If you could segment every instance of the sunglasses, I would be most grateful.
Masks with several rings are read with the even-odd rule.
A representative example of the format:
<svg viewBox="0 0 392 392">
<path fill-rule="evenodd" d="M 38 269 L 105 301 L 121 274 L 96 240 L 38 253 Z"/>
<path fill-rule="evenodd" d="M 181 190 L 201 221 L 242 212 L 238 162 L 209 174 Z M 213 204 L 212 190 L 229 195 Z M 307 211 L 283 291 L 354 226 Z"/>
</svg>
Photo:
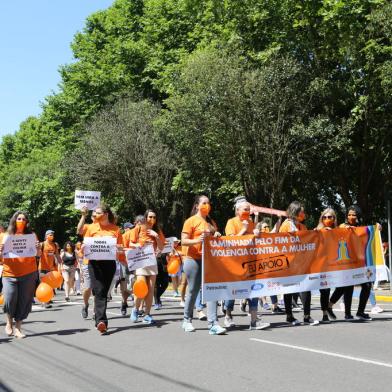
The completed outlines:
<svg viewBox="0 0 392 392">
<path fill-rule="evenodd" d="M 334 219 L 334 217 L 330 215 L 326 216 L 323 216 L 322 219 Z"/>
</svg>

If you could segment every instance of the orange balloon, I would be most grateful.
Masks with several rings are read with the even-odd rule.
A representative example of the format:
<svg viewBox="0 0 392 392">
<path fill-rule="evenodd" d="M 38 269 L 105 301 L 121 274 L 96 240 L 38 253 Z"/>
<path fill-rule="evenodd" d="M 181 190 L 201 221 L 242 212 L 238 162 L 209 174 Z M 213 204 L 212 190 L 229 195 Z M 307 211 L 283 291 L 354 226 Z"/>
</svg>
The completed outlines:
<svg viewBox="0 0 392 392">
<path fill-rule="evenodd" d="M 179 257 L 170 257 L 168 261 L 167 268 L 168 273 L 174 275 L 179 271 L 180 267 L 180 262 Z"/>
<path fill-rule="evenodd" d="M 54 293 L 53 294 L 53 289 L 49 284 L 42 282 L 41 282 L 37 288 L 36 291 L 35 295 L 38 300 L 39 301 L 43 303 L 49 302 L 53 297 Z"/>
<path fill-rule="evenodd" d="M 63 281 L 63 278 L 60 272 L 58 271 L 50 271 L 41 278 L 41 282 L 43 282 L 55 289 L 60 287 Z"/>
<path fill-rule="evenodd" d="M 148 287 L 145 281 L 143 280 L 138 280 L 134 283 L 133 288 L 133 292 L 136 297 L 141 298 L 141 299 L 146 297 L 148 293 Z"/>
<path fill-rule="evenodd" d="M 4 295 L 2 294 L 0 294 L 0 305 L 3 305 L 4 303 Z"/>
</svg>

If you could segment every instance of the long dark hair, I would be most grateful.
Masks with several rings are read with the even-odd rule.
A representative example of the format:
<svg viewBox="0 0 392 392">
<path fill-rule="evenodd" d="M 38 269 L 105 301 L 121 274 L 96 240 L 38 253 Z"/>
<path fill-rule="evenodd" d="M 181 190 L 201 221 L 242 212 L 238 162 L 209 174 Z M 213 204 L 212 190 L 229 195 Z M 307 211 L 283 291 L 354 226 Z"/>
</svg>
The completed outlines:
<svg viewBox="0 0 392 392">
<path fill-rule="evenodd" d="M 147 218 L 149 213 L 154 213 L 156 217 L 155 223 L 153 227 L 152 228 L 153 230 L 158 231 L 160 230 L 160 226 L 159 224 L 158 217 L 157 213 L 153 210 L 151 209 L 147 209 L 144 214 L 144 219 L 143 224 L 147 224 Z"/>
<path fill-rule="evenodd" d="M 103 212 L 108 214 L 108 219 L 111 224 L 115 224 L 116 222 L 116 218 L 110 207 L 105 204 L 102 204 L 97 207 L 96 208 L 96 209 L 100 208 Z"/>
<path fill-rule="evenodd" d="M 357 225 L 360 226 L 362 222 L 362 212 L 359 206 L 357 205 L 352 205 L 347 208 L 345 218 L 345 223 L 348 224 L 348 215 L 349 211 L 353 211 L 356 213 L 357 219 Z"/>
<path fill-rule="evenodd" d="M 67 245 L 71 245 L 70 246 L 72 250 L 73 253 L 75 250 L 75 245 L 70 241 L 66 241 L 63 245 L 63 251 L 66 252 L 67 250 Z"/>
<path fill-rule="evenodd" d="M 208 199 L 209 199 L 208 196 L 204 195 L 197 195 L 194 200 L 194 201 L 191 212 L 191 216 L 193 216 L 197 214 L 198 210 L 197 208 L 200 202 L 200 199 L 204 197 Z M 213 226 L 213 223 L 211 218 L 208 214 L 206 217 L 206 221 Z"/>
<path fill-rule="evenodd" d="M 16 232 L 16 222 L 17 218 L 19 215 L 23 215 L 26 219 L 26 224 L 24 232 L 24 234 L 31 234 L 32 232 L 30 221 L 28 215 L 25 211 L 21 211 L 19 210 L 15 212 L 10 220 L 7 230 L 7 234 L 14 235 Z"/>
<path fill-rule="evenodd" d="M 291 202 L 287 209 L 287 217 L 292 220 L 296 220 L 296 219 L 298 215 L 304 207 L 302 203 L 298 201 L 294 201 L 292 202 Z"/>
</svg>

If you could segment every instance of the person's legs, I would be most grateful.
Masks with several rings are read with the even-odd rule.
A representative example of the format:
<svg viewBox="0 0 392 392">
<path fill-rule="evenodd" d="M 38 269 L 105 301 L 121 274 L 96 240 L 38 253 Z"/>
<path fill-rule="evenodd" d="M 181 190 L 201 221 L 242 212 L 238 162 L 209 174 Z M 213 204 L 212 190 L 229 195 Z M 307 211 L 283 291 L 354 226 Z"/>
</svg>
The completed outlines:
<svg viewBox="0 0 392 392">
<path fill-rule="evenodd" d="M 284 294 L 283 296 L 285 308 L 285 310 L 287 318 L 293 318 L 292 307 L 293 295 L 291 294 Z"/>
<path fill-rule="evenodd" d="M 234 309 L 235 300 L 225 300 L 224 303 L 224 308 L 226 312 L 226 317 L 231 319 L 232 317 L 232 312 Z"/>
<path fill-rule="evenodd" d="M 330 293 L 330 289 L 329 288 L 327 289 L 320 289 L 320 303 L 323 314 L 323 315 L 327 315 L 328 306 L 329 302 Z"/>
<path fill-rule="evenodd" d="M 299 293 L 303 306 L 304 314 L 304 318 L 309 317 L 310 317 L 311 309 L 311 292 L 309 291 L 305 291 L 307 292 L 303 292 Z"/>
<path fill-rule="evenodd" d="M 77 268 L 75 272 L 75 291 L 77 295 L 80 295 L 81 285 L 81 273 L 79 268 Z"/>
<path fill-rule="evenodd" d="M 361 290 L 359 298 L 359 303 L 357 313 L 357 315 L 361 315 L 365 313 L 365 310 L 367 302 L 368 301 L 371 290 L 371 284 L 370 282 L 366 282 L 366 283 L 361 284 Z"/>
<path fill-rule="evenodd" d="M 92 275 L 92 286 L 95 298 L 95 324 L 98 325 L 101 321 L 108 325 L 107 314 L 106 316 L 107 301 L 107 297 L 111 282 L 115 273 L 116 267 L 115 261 L 111 260 L 90 260 L 91 269 Z"/>
<path fill-rule="evenodd" d="M 3 285 L 4 305 L 3 309 L 6 316 L 6 322 L 5 331 L 7 335 L 11 335 L 13 331 L 13 319 L 16 312 L 17 303 L 18 299 L 18 285 L 17 278 L 3 277 Z"/>
<path fill-rule="evenodd" d="M 186 258 L 184 262 L 184 271 L 187 279 L 188 285 L 188 294 L 185 300 L 184 315 L 184 319 L 188 321 L 192 321 L 193 315 L 193 309 L 195 305 L 196 299 L 199 293 L 201 284 L 201 262 L 190 258 Z"/>
<path fill-rule="evenodd" d="M 185 300 L 187 288 L 188 282 L 187 284 L 187 279 L 185 273 L 182 274 L 181 291 L 181 301 L 185 303 Z"/>
<path fill-rule="evenodd" d="M 156 275 L 151 275 L 146 277 L 147 278 L 146 281 L 148 288 L 148 293 L 145 299 L 145 315 L 150 315 L 151 308 L 153 300 L 154 290 L 156 279 Z"/>
<path fill-rule="evenodd" d="M 329 308 L 332 308 L 334 304 L 336 304 L 345 292 L 345 287 L 336 287 L 330 298 L 329 303 Z"/>
<path fill-rule="evenodd" d="M 346 316 L 350 316 L 351 314 L 352 299 L 353 297 L 354 286 L 346 286 L 343 290 L 344 297 L 345 313 Z"/>
<path fill-rule="evenodd" d="M 64 266 L 63 266 L 62 270 L 62 274 L 64 281 L 65 299 L 69 298 L 70 287 L 69 283 L 70 279 L 69 271 L 68 267 Z"/>
</svg>

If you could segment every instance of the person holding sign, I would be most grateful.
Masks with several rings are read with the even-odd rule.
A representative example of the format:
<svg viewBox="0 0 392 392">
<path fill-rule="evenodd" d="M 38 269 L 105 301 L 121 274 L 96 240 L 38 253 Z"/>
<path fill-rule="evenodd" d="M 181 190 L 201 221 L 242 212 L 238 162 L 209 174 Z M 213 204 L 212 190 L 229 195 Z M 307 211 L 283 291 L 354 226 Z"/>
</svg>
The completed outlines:
<svg viewBox="0 0 392 392">
<path fill-rule="evenodd" d="M 8 336 L 13 335 L 18 338 L 23 338 L 26 336 L 21 332 L 22 320 L 26 319 L 32 308 L 32 303 L 36 286 L 37 276 L 37 265 L 35 255 L 39 256 L 41 251 L 38 239 L 31 229 L 29 219 L 27 213 L 18 210 L 11 218 L 6 234 L 2 237 L 2 241 L 0 245 L 0 252 L 3 256 L 3 283 L 4 305 L 4 312 L 6 316 L 6 322 L 5 331 Z M 31 256 L 27 257 L 7 257 L 11 252 L 5 253 L 5 244 L 8 239 L 26 235 L 27 234 L 33 235 L 35 239 L 35 246 Z M 15 320 L 15 330 L 13 325 Z"/>
<path fill-rule="evenodd" d="M 139 244 L 139 246 L 144 246 L 144 245 L 152 242 L 156 255 L 164 248 L 165 238 L 157 223 L 157 214 L 152 210 L 147 210 L 144 215 L 144 223 L 138 226 L 136 226 L 133 232 L 133 238 L 130 238 L 131 242 Z M 137 281 L 143 280 L 146 282 L 148 289 L 148 295 L 144 298 L 145 306 L 145 315 L 143 318 L 143 323 L 150 325 L 155 322 L 150 314 L 154 293 L 156 278 L 158 271 L 158 266 L 154 265 L 136 269 L 136 277 Z M 138 321 L 138 309 L 141 307 L 142 299 L 135 296 L 135 306 L 132 311 L 130 317 L 131 321 L 136 322 Z"/>
<path fill-rule="evenodd" d="M 250 204 L 244 198 L 237 201 L 235 208 L 236 212 L 236 216 L 228 220 L 226 225 L 225 232 L 227 236 L 239 236 L 252 234 L 259 235 L 259 230 L 255 229 L 254 223 L 250 218 Z M 249 309 L 251 318 L 249 330 L 261 330 L 269 327 L 270 323 L 262 323 L 257 317 L 258 297 L 248 299 L 249 303 Z M 225 300 L 224 305 L 226 312 L 224 324 L 226 328 L 230 328 L 235 326 L 231 314 L 234 307 L 234 300 Z"/>
<path fill-rule="evenodd" d="M 280 227 L 279 232 L 290 232 L 303 231 L 308 229 L 303 223 L 305 219 L 305 213 L 303 205 L 299 201 L 294 201 L 288 206 L 287 213 L 288 218 L 284 221 Z M 319 320 L 313 320 L 310 315 L 311 309 L 311 292 L 310 291 L 300 293 L 301 300 L 303 304 L 304 308 L 304 324 L 313 326 L 319 324 Z M 287 322 L 295 326 L 299 324 L 299 321 L 293 316 L 292 309 L 292 304 L 293 294 L 284 294 L 284 298 L 285 308 L 287 318 Z"/>
<path fill-rule="evenodd" d="M 318 225 L 315 230 L 326 231 L 331 230 L 338 227 L 336 212 L 331 208 L 327 208 L 322 212 L 320 216 Z M 322 322 L 325 323 L 330 323 L 329 314 L 331 311 L 329 308 L 330 288 L 319 289 L 320 293 L 320 301 L 321 309 L 323 313 Z M 331 319 L 336 319 L 336 317 L 332 311 Z"/>
<path fill-rule="evenodd" d="M 114 224 L 115 220 L 113 213 L 109 207 L 103 205 L 96 208 L 94 212 L 95 218 L 95 223 L 88 225 L 84 237 L 84 242 L 82 249 L 84 256 L 89 258 L 89 263 L 92 282 L 92 287 L 95 298 L 95 323 L 96 327 L 101 334 L 106 334 L 108 323 L 106 312 L 107 306 L 107 295 L 116 270 L 116 251 L 110 258 L 102 259 L 98 256 L 101 253 L 107 257 L 106 255 L 111 253 L 106 243 L 111 243 L 113 238 L 119 252 L 122 251 L 122 236 L 119 227 Z M 86 241 L 92 238 L 96 240 L 94 247 L 86 244 L 94 241 Z"/>
<path fill-rule="evenodd" d="M 209 197 L 202 195 L 196 197 L 192 210 L 191 215 L 184 223 L 181 236 L 181 245 L 187 249 L 184 258 L 184 271 L 187 277 L 188 285 L 188 294 L 186 298 L 184 310 L 184 320 L 182 326 L 185 332 L 194 332 L 195 330 L 192 324 L 193 310 L 199 292 L 201 287 L 202 273 L 202 244 L 205 237 L 213 235 L 219 238 L 220 234 L 215 223 L 209 216 L 211 209 Z M 214 335 L 220 335 L 226 333 L 226 329 L 219 325 L 217 315 L 217 302 L 208 302 L 207 306 L 209 334 Z"/>
<path fill-rule="evenodd" d="M 330 312 L 332 312 L 333 305 L 339 300 L 342 295 L 344 296 L 345 316 L 345 321 L 351 321 L 355 318 L 351 315 L 352 295 L 353 297 L 354 286 L 348 286 L 336 288 L 330 299 Z M 358 320 L 367 321 L 371 321 L 372 319 L 365 311 L 366 305 L 370 295 L 372 284 L 371 282 L 361 283 L 361 292 L 360 292 L 358 309 L 356 315 Z M 361 209 L 356 205 L 352 205 L 347 209 L 346 220 L 339 227 L 348 229 L 360 226 L 361 224 Z M 381 225 L 377 224 L 379 229 L 381 229 Z"/>
</svg>

